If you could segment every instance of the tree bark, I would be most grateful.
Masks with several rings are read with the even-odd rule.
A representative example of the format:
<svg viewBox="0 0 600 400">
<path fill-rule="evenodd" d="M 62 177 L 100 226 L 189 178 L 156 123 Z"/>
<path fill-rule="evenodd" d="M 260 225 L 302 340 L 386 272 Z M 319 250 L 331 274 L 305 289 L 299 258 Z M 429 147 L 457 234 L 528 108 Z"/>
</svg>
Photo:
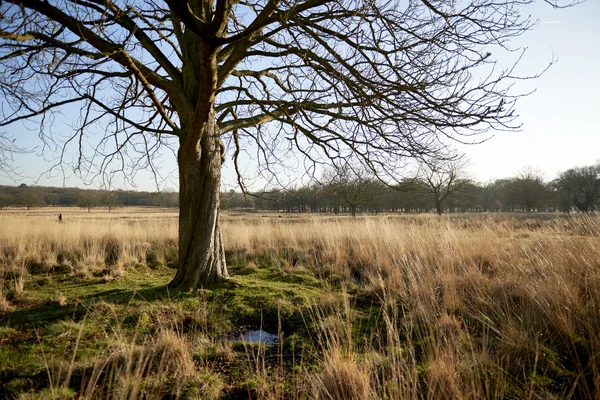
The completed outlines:
<svg viewBox="0 0 600 400">
<path fill-rule="evenodd" d="M 194 151 L 179 151 L 178 158 L 180 181 L 179 246 L 179 262 L 177 274 L 169 285 L 172 288 L 188 291 L 228 279 L 223 241 L 219 223 L 221 164 L 221 152 L 219 134 L 212 111 L 200 140 Z"/>
</svg>

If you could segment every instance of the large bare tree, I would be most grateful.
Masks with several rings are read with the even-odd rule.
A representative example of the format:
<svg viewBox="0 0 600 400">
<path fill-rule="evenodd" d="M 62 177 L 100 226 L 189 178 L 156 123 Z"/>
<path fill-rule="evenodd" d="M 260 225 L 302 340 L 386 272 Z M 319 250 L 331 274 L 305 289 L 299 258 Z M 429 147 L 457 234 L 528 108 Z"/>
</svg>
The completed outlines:
<svg viewBox="0 0 600 400">
<path fill-rule="evenodd" d="M 57 167 L 69 160 L 71 148 L 79 153 L 74 166 L 83 172 L 153 168 L 162 147 L 177 149 L 180 182 L 179 269 L 171 285 L 184 290 L 228 278 L 219 221 L 219 197 L 221 166 L 230 150 L 235 167 L 241 152 L 252 150 L 267 170 L 289 158 L 280 152 L 294 151 L 310 162 L 358 156 L 372 172 L 387 173 L 406 157 L 435 154 L 447 137 L 462 139 L 495 128 L 514 129 L 513 69 L 499 66 L 490 52 L 495 48 L 505 52 L 510 41 L 534 25 L 519 7 L 535 0 L 372 0 L 114 0 L 6 0 L 0 3 L 0 87 L 2 102 L 0 127 L 28 119 L 39 124 L 44 146 L 61 148 Z M 55 118 L 70 119 L 75 127 L 72 133 L 52 131 Z M 558 7 L 555 1 L 541 0 Z"/>
</svg>

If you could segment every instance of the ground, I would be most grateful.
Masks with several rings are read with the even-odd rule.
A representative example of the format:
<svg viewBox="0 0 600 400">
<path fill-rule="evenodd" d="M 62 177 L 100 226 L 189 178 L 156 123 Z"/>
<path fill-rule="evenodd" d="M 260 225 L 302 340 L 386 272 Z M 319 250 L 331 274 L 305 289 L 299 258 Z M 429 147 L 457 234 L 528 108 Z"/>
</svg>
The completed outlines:
<svg viewBox="0 0 600 400">
<path fill-rule="evenodd" d="M 10 209 L 0 212 L 0 398 L 44 399 L 49 398 L 445 398 L 597 398 L 600 388 L 600 216 L 478 214 L 447 217 L 392 215 L 362 217 L 241 213 L 224 214 L 222 218 L 231 282 L 190 293 L 171 293 L 166 286 L 175 273 L 177 217 L 173 210 L 126 208 L 108 211 L 48 208 L 29 211 Z M 276 345 L 243 342 L 241 333 L 258 328 L 278 336 Z M 61 211 L 65 221 L 57 222 Z"/>
</svg>

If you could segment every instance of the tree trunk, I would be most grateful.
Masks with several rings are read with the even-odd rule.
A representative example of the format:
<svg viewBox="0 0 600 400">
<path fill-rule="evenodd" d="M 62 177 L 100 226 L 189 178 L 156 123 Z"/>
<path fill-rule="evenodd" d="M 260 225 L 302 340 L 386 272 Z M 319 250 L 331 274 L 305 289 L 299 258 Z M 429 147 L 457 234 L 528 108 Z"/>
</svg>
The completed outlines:
<svg viewBox="0 0 600 400">
<path fill-rule="evenodd" d="M 582 212 L 587 212 L 588 210 L 588 203 L 587 199 L 583 202 L 578 201 L 578 199 L 574 198 L 573 201 L 575 205 L 581 213 Z"/>
<path fill-rule="evenodd" d="M 207 122 L 199 144 L 194 151 L 179 151 L 178 157 L 180 182 L 179 245 L 179 264 L 177 274 L 169 286 L 173 288 L 189 291 L 214 283 L 228 279 L 222 235 L 219 224 L 221 164 L 221 151 L 214 113 L 211 113 L 211 121 Z"/>
<path fill-rule="evenodd" d="M 436 211 L 439 216 L 441 216 L 443 214 L 443 210 L 441 202 L 437 202 L 439 203 L 436 203 Z"/>
</svg>

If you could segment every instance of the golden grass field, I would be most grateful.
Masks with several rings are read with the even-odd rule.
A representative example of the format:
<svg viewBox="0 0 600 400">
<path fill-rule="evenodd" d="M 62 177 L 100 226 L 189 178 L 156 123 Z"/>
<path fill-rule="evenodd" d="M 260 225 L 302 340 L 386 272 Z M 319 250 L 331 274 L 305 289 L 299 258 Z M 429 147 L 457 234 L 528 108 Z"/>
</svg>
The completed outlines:
<svg viewBox="0 0 600 400">
<path fill-rule="evenodd" d="M 106 211 L 48 208 L 28 211 L 6 209 L 0 213 L 0 352 L 0 396 L 19 398 L 240 398 L 405 399 L 598 398 L 600 394 L 600 215 L 520 215 L 486 214 L 453 216 L 413 215 L 387 215 L 358 217 L 287 214 L 222 214 L 222 226 L 232 284 L 188 293 L 170 293 L 165 288 L 176 266 L 177 214 L 171 210 L 128 208 Z M 262 328 L 279 336 L 279 345 L 272 346 L 236 341 L 240 331 Z M 57 222 L 58 213 L 63 212 L 64 222 Z"/>
</svg>

